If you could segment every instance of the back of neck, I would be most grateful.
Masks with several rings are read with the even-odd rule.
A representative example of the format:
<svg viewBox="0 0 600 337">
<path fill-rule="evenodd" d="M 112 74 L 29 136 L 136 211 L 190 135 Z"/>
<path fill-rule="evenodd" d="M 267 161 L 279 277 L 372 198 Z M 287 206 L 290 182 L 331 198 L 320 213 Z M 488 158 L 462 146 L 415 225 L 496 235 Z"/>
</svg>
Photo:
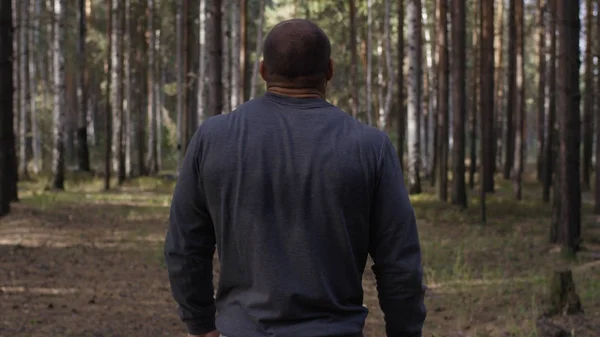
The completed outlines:
<svg viewBox="0 0 600 337">
<path fill-rule="evenodd" d="M 324 99 L 325 95 L 322 90 L 315 88 L 288 88 L 280 86 L 275 85 L 267 86 L 267 91 L 274 94 L 296 98 L 320 98 Z"/>
</svg>

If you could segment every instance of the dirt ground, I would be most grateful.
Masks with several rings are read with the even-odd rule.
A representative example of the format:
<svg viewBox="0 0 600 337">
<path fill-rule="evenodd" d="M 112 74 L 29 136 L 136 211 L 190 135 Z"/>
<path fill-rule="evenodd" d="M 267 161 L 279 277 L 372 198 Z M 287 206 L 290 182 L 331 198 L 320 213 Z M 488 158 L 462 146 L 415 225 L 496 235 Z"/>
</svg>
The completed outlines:
<svg viewBox="0 0 600 337">
<path fill-rule="evenodd" d="M 14 206 L 12 214 L 0 220 L 0 337 L 66 336 L 185 336 L 184 327 L 177 317 L 176 306 L 171 297 L 162 255 L 162 245 L 166 228 L 171 183 L 143 181 L 106 194 L 97 185 L 67 186 L 68 192 L 56 193 L 44 192 L 34 185 L 21 187 L 22 202 Z M 484 226 L 476 224 L 476 206 L 461 213 L 435 201 L 433 195 L 427 194 L 413 198 L 419 223 L 424 257 L 428 314 L 424 336 L 471 336 L 476 337 L 535 336 L 535 320 L 543 310 L 549 273 L 558 266 L 571 267 L 586 315 L 558 319 L 563 325 L 573 329 L 578 337 L 600 337 L 600 266 L 595 251 L 600 252 L 600 226 L 596 217 L 586 216 L 583 236 L 589 238 L 586 251 L 575 261 L 563 261 L 545 242 L 549 209 L 533 200 L 516 204 L 500 190 L 490 201 L 490 223 Z M 365 305 L 371 310 L 365 330 L 365 337 L 385 336 L 373 275 L 367 267 L 364 277 Z"/>
</svg>

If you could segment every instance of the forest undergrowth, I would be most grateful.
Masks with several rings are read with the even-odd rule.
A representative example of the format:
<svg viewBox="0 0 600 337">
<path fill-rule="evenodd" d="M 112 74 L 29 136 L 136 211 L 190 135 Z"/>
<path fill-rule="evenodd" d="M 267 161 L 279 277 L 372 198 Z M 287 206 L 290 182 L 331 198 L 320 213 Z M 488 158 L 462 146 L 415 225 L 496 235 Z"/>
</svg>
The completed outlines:
<svg viewBox="0 0 600 337">
<path fill-rule="evenodd" d="M 136 179 L 109 192 L 103 192 L 101 179 L 80 176 L 67 179 L 66 193 L 46 191 L 44 178 L 19 184 L 21 202 L 14 205 L 14 211 L 0 222 L 0 336 L 184 336 L 184 328 L 178 319 L 175 304 L 171 297 L 162 252 L 173 181 L 151 178 Z M 474 337 L 537 336 L 535 322 L 546 308 L 549 277 L 552 271 L 561 268 L 570 268 L 585 311 L 583 315 L 557 318 L 562 325 L 570 327 L 573 336 L 597 336 L 600 329 L 600 217 L 592 215 L 592 196 L 583 192 L 583 250 L 575 259 L 562 256 L 555 247 L 547 243 L 551 216 L 551 206 L 542 203 L 539 183 L 530 179 L 525 183 L 523 201 L 515 202 L 509 183 L 498 177 L 497 190 L 487 198 L 488 223 L 480 225 L 476 191 L 470 192 L 469 208 L 464 211 L 438 201 L 433 188 L 411 197 L 417 217 L 422 245 L 428 315 L 423 336 L 470 336 Z M 368 265 L 364 273 L 365 304 L 370 310 L 365 331 L 365 337 L 384 336 L 383 318 L 378 306 L 374 277 Z"/>
</svg>

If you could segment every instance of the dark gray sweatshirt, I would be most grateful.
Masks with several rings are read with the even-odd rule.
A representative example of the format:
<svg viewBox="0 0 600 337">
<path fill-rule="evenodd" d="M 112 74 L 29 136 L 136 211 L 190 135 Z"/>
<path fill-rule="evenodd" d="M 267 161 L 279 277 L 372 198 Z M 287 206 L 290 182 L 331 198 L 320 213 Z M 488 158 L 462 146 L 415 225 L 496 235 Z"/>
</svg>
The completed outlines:
<svg viewBox="0 0 600 337">
<path fill-rule="evenodd" d="M 193 136 L 182 164 L 172 201 L 165 253 L 173 296 L 179 305 L 181 317 L 191 334 L 201 334 L 217 329 L 227 337 L 296 337 L 361 336 L 368 310 L 363 305 L 362 275 L 369 253 L 373 259 L 380 305 L 385 315 L 387 337 L 420 337 L 425 315 L 420 246 L 415 216 L 406 191 L 397 155 L 387 135 L 377 129 L 362 124 L 338 108 L 319 98 L 294 98 L 268 93 L 242 105 L 233 113 L 208 118 Z M 219 283 L 215 302 L 213 286 L 213 254 L 216 247 L 220 261 Z"/>
</svg>

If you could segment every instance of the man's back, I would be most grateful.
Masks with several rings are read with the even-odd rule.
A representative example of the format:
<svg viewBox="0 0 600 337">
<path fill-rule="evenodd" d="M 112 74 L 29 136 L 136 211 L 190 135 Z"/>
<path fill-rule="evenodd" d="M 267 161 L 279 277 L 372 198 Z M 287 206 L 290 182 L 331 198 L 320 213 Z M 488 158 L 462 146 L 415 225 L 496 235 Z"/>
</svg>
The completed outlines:
<svg viewBox="0 0 600 337">
<path fill-rule="evenodd" d="M 263 97 L 247 102 L 232 113 L 208 119 L 192 139 L 182 170 L 194 170 L 201 199 L 191 208 L 212 223 L 200 229 L 206 238 L 211 226 L 215 229 L 211 238 L 216 244 L 220 260 L 220 277 L 216 303 L 217 311 L 216 326 L 222 334 L 230 337 L 279 336 L 311 337 L 322 336 L 361 336 L 367 310 L 362 304 L 362 274 L 370 251 L 375 261 L 382 307 L 388 318 L 388 336 L 403 330 L 409 336 L 419 331 L 423 317 L 420 254 L 413 212 L 404 190 L 398 163 L 388 138 L 384 133 L 362 124 L 320 98 L 294 98 L 268 93 Z M 169 268 L 183 274 L 178 278 L 171 270 L 171 282 L 182 282 L 198 288 L 202 284 L 191 284 L 193 278 L 185 275 L 185 266 L 172 257 Z M 185 208 L 171 207 L 171 227 L 192 218 Z M 175 247 L 192 243 L 181 233 L 171 230 L 166 244 Z M 198 195 L 190 195 L 181 184 L 188 185 L 194 181 L 180 182 L 173 198 L 196 200 Z M 208 259 L 210 241 L 198 247 Z M 195 311 L 193 302 L 182 310 Z M 397 184 L 382 188 L 380 184 Z"/>
</svg>

